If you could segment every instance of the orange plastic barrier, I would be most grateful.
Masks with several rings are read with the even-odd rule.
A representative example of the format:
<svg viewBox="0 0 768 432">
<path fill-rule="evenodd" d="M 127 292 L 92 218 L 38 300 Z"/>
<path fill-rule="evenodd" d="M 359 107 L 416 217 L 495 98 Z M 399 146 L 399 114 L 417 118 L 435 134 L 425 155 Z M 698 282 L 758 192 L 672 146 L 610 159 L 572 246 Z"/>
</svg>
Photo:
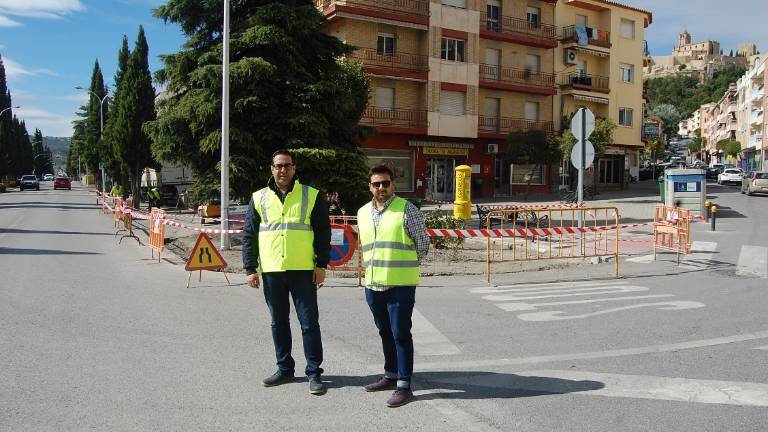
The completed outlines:
<svg viewBox="0 0 768 432">
<path fill-rule="evenodd" d="M 114 223 L 114 227 L 117 228 L 119 224 L 122 219 L 122 211 L 123 201 L 121 197 L 114 197 L 113 199 L 114 211 L 114 215 L 113 219 Z"/>
<path fill-rule="evenodd" d="M 154 260 L 154 252 L 157 251 L 158 255 L 158 262 L 160 262 L 160 255 L 164 248 L 164 225 L 163 221 L 165 218 L 165 211 L 157 208 L 152 208 L 150 215 L 149 236 L 149 241 L 148 245 L 152 252 L 152 257 Z"/>
<path fill-rule="evenodd" d="M 673 252 L 677 254 L 678 264 L 680 259 L 680 254 L 689 254 L 691 246 L 691 235 L 690 226 L 693 219 L 691 210 L 679 207 L 669 206 L 656 206 L 654 212 L 654 260 L 656 257 L 657 249 L 665 250 Z"/>
</svg>

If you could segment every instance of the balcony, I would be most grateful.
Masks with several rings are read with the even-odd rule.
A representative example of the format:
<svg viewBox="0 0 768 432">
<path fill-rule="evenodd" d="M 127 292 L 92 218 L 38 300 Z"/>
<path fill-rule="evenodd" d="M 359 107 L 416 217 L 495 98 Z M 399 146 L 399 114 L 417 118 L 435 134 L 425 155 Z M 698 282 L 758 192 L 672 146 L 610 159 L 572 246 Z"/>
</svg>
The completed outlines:
<svg viewBox="0 0 768 432">
<path fill-rule="evenodd" d="M 337 18 L 337 13 L 341 13 L 348 16 L 350 14 L 380 19 L 385 19 L 429 26 L 429 0 L 314 0 L 315 7 L 330 20 Z"/>
<path fill-rule="evenodd" d="M 511 132 L 529 130 L 536 130 L 548 132 L 553 132 L 553 121 L 531 120 L 515 118 L 499 117 L 479 116 L 478 121 L 478 133 L 489 135 L 507 135 Z"/>
<path fill-rule="evenodd" d="M 537 94 L 553 95 L 557 93 L 554 87 L 555 83 L 555 74 L 539 72 L 533 72 L 527 69 L 520 69 L 508 67 L 502 67 L 497 65 L 479 64 L 480 82 L 480 87 L 491 88 Z"/>
<path fill-rule="evenodd" d="M 610 37 L 610 32 L 605 30 L 598 29 L 590 27 L 585 27 L 587 42 L 590 45 L 606 48 L 611 48 Z M 561 40 L 565 43 L 572 42 L 577 43 L 579 39 L 575 24 L 563 28 Z"/>
<path fill-rule="evenodd" d="M 516 18 L 508 16 L 503 16 L 499 18 L 490 18 L 486 12 L 481 12 L 480 17 L 480 35 L 484 38 L 518 43 L 533 46 L 547 48 L 553 48 L 557 46 L 557 41 L 559 32 L 557 26 L 542 23 L 530 22 L 524 19 Z"/>
<path fill-rule="evenodd" d="M 564 88 L 569 87 L 575 90 L 583 90 L 604 93 L 610 93 L 608 77 L 594 75 L 577 72 L 561 75 L 559 84 Z"/>
<path fill-rule="evenodd" d="M 364 112 L 360 122 L 361 125 L 371 126 L 379 128 L 384 132 L 396 132 L 426 134 L 428 125 L 426 110 L 405 109 L 376 107 L 367 107 Z"/>
<path fill-rule="evenodd" d="M 428 79 L 429 61 L 428 56 L 402 52 L 396 52 L 391 54 L 379 53 L 376 49 L 366 48 L 355 50 L 351 57 L 362 62 L 365 69 L 369 74 L 416 79 L 425 81 Z"/>
</svg>

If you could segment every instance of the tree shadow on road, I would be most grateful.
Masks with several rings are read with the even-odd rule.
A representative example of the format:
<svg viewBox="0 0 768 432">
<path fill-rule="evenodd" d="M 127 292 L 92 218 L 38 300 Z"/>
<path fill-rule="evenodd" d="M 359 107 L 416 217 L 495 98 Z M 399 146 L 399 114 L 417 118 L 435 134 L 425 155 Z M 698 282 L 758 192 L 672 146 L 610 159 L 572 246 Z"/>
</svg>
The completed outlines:
<svg viewBox="0 0 768 432">
<path fill-rule="evenodd" d="M 47 249 L 32 249 L 10 248 L 0 247 L 0 255 L 99 255 L 102 254 L 97 252 L 77 251 L 71 251 Z"/>
</svg>

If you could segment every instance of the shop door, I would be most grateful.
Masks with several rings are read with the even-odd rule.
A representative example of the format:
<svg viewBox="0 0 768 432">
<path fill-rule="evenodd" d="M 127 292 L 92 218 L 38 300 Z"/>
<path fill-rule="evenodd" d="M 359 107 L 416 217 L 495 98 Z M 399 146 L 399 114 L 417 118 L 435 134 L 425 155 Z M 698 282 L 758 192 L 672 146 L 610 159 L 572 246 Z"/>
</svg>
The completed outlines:
<svg viewBox="0 0 768 432">
<path fill-rule="evenodd" d="M 427 178 L 429 182 L 428 189 L 432 199 L 448 201 L 453 200 L 454 196 L 454 169 L 457 164 L 456 159 L 428 159 L 427 168 Z"/>
</svg>

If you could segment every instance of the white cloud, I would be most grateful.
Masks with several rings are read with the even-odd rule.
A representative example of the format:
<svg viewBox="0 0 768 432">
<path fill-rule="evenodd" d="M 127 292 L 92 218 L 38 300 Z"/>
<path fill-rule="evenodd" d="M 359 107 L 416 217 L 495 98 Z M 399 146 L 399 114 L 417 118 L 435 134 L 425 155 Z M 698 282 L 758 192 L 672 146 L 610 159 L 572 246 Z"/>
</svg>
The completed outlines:
<svg viewBox="0 0 768 432">
<path fill-rule="evenodd" d="M 17 0 L 0 0 L 0 14 L 9 15 L 51 19 L 61 18 L 64 15 L 74 12 L 82 11 L 85 9 L 80 0 L 29 0 L 25 1 Z"/>
<path fill-rule="evenodd" d="M 42 68 L 34 69 L 30 69 L 8 58 L 3 58 L 3 62 L 5 67 L 7 77 L 9 81 L 24 76 L 37 76 L 41 75 L 58 76 L 56 72 L 51 70 Z"/>
<path fill-rule="evenodd" d="M 15 110 L 14 114 L 25 122 L 27 129 L 30 134 L 34 133 L 34 129 L 40 129 L 44 136 L 71 136 L 72 132 L 72 122 L 78 118 L 74 115 L 64 115 L 55 113 L 42 109 L 34 107 L 22 107 Z"/>
<path fill-rule="evenodd" d="M 0 27 L 17 27 L 21 26 L 21 23 L 20 23 L 0 14 Z M 1 49 L 3 47 L 1 46 L 0 46 Z"/>
</svg>

